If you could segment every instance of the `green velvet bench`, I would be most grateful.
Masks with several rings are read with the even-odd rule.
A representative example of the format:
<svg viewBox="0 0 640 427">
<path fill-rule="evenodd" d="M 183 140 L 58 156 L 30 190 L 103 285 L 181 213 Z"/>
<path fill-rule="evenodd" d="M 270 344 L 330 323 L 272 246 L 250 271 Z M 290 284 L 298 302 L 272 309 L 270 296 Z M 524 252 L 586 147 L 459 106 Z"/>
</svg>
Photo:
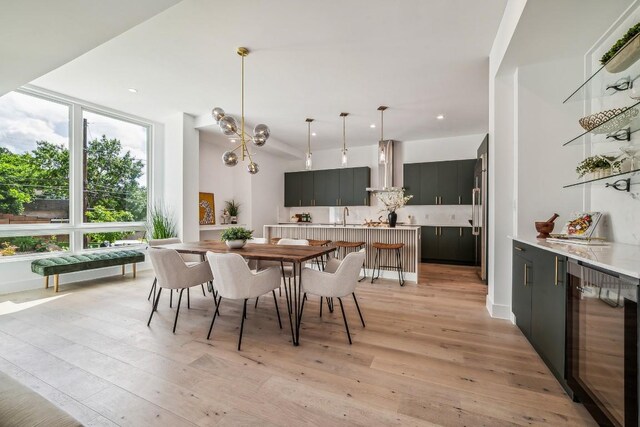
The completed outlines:
<svg viewBox="0 0 640 427">
<path fill-rule="evenodd" d="M 120 250 L 118 251 L 106 251 L 95 253 L 54 257 L 35 260 L 31 263 L 31 272 L 44 276 L 45 289 L 49 287 L 49 276 L 54 276 L 54 288 L 57 293 L 59 289 L 59 275 L 61 274 L 109 267 L 121 265 L 123 276 L 125 273 L 125 264 L 133 264 L 132 269 L 133 277 L 136 278 L 136 263 L 145 261 L 145 256 L 142 252 L 131 250 Z"/>
</svg>

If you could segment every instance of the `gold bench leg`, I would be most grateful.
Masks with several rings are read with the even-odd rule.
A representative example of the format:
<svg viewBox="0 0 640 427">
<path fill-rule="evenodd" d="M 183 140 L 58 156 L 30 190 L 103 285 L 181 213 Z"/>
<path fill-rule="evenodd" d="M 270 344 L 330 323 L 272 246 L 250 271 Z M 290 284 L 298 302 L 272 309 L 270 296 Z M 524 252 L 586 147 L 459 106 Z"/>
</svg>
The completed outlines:
<svg viewBox="0 0 640 427">
<path fill-rule="evenodd" d="M 136 278 L 137 272 L 137 265 L 138 264 L 134 263 L 132 265 L 133 278 Z"/>
<path fill-rule="evenodd" d="M 44 279 L 44 284 L 45 289 L 48 289 L 49 285 L 49 276 L 45 276 Z"/>
<path fill-rule="evenodd" d="M 54 291 L 57 293 L 59 290 L 59 276 L 60 275 L 56 274 L 54 276 Z"/>
</svg>

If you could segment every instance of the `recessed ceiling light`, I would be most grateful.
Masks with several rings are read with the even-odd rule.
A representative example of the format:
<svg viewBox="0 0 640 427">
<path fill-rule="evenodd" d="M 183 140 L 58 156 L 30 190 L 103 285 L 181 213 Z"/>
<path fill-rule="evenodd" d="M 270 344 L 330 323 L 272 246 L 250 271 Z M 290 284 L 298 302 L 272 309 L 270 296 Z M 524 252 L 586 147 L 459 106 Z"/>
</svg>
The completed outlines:
<svg viewBox="0 0 640 427">
<path fill-rule="evenodd" d="M 310 135 L 315 136 L 316 136 L 316 133 L 314 132 Z"/>
<path fill-rule="evenodd" d="M 371 124 L 370 127 L 370 128 L 374 128 L 377 126 L 375 124 Z"/>
<path fill-rule="evenodd" d="M 443 120 L 445 117 L 443 114 L 439 114 L 439 115 L 435 117 L 439 120 Z"/>
<path fill-rule="evenodd" d="M 138 92 L 137 89 L 133 88 L 129 88 L 128 91 L 132 93 L 136 93 Z"/>
<path fill-rule="evenodd" d="M 230 142 L 234 143 L 237 141 L 234 139 L 230 139 Z"/>
</svg>

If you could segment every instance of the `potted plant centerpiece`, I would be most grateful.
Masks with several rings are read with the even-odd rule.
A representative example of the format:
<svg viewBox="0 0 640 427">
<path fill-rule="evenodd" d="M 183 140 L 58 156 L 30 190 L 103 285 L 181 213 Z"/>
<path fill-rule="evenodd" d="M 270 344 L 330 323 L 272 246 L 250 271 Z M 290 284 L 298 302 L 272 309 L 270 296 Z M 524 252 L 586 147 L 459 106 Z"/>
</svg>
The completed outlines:
<svg viewBox="0 0 640 427">
<path fill-rule="evenodd" d="M 252 238 L 253 230 L 248 230 L 242 227 L 231 227 L 225 230 L 224 230 L 221 236 L 221 240 L 224 241 L 229 248 L 236 249 L 242 248 L 246 243 L 247 240 Z"/>
<path fill-rule="evenodd" d="M 388 212 L 388 221 L 391 228 L 395 227 L 397 222 L 397 210 L 405 206 L 406 204 L 413 196 L 409 195 L 405 196 L 403 187 L 401 188 L 375 193 L 375 194 L 379 201 L 384 205 L 384 209 L 382 211 Z"/>
</svg>

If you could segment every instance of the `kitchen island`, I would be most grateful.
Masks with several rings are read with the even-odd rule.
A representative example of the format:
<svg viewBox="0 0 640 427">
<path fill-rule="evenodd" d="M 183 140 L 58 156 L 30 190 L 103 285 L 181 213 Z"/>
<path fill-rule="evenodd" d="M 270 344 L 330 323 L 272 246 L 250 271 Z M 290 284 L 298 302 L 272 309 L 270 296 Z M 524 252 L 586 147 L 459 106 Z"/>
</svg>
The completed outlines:
<svg viewBox="0 0 640 427">
<path fill-rule="evenodd" d="M 285 238 L 342 241 L 362 241 L 366 242 L 365 248 L 367 253 L 365 264 L 367 275 L 371 277 L 375 256 L 375 251 L 372 246 L 373 242 L 394 243 L 404 243 L 401 253 L 402 265 L 406 280 L 417 284 L 419 262 L 420 264 L 421 233 L 420 226 L 414 225 L 400 225 L 394 228 L 386 227 L 371 227 L 362 225 L 348 224 L 344 226 L 340 224 L 292 223 L 290 224 L 265 225 L 263 236 L 268 239 L 276 237 Z M 381 265 L 395 265 L 395 257 L 390 253 L 382 253 Z M 381 269 L 381 277 L 396 279 L 397 275 L 396 271 Z"/>
</svg>

